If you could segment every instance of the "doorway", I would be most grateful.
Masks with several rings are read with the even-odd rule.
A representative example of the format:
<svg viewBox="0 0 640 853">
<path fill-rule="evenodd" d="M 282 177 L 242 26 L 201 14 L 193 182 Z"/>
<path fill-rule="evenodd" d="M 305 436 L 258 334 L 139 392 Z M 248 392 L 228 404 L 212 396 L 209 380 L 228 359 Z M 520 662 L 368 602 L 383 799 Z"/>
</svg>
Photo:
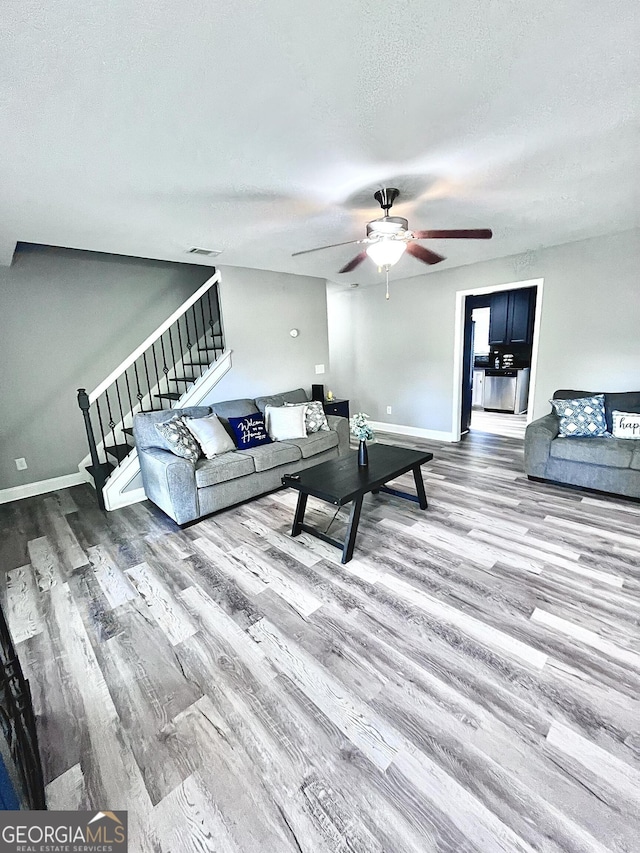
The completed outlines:
<svg viewBox="0 0 640 853">
<path fill-rule="evenodd" d="M 532 419 L 542 298 L 542 278 L 458 292 L 457 298 L 454 370 L 454 425 L 458 425 L 459 433 L 454 440 L 473 431 L 490 433 L 518 438 L 523 437 L 526 424 Z"/>
</svg>

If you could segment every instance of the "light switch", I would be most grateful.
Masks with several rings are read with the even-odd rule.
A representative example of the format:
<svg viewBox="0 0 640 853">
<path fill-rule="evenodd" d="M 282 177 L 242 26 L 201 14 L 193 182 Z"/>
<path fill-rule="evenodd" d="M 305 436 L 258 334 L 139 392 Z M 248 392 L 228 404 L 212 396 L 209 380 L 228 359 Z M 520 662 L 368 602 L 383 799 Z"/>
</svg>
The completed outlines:
<svg viewBox="0 0 640 853">
<path fill-rule="evenodd" d="M 315 372 L 317 375 L 320 374 L 324 374 L 325 372 L 325 365 L 323 364 L 316 364 L 315 367 Z"/>
</svg>

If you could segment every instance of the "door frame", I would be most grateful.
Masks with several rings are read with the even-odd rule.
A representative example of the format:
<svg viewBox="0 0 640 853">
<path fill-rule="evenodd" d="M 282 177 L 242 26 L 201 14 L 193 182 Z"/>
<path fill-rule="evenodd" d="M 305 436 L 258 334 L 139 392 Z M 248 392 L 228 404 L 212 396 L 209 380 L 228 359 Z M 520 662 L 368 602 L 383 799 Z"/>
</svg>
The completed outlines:
<svg viewBox="0 0 640 853">
<path fill-rule="evenodd" d="M 487 294 L 502 291 L 537 287 L 536 306 L 534 319 L 527 418 L 527 424 L 533 419 L 533 407 L 536 387 L 543 294 L 544 278 L 525 280 L 464 290 L 456 292 L 454 344 L 453 373 L 453 382 L 452 439 L 455 443 L 461 440 L 462 377 L 465 310 L 465 302 L 467 297 Z"/>
</svg>

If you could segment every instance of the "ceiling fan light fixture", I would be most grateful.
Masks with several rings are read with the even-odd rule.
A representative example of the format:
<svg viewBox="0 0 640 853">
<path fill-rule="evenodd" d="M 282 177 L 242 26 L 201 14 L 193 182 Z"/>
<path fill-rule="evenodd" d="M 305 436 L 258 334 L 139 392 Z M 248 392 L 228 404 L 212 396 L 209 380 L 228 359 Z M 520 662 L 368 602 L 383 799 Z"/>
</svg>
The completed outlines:
<svg viewBox="0 0 640 853">
<path fill-rule="evenodd" d="M 425 264 L 432 265 L 445 261 L 445 257 L 421 245 L 417 241 L 425 239 L 489 239 L 493 236 L 491 229 L 456 229 L 410 230 L 407 218 L 388 215 L 393 203 L 400 193 L 397 188 L 384 188 L 374 194 L 385 215 L 366 223 L 366 239 L 352 240 L 293 253 L 294 256 L 300 255 L 345 245 L 367 244 L 367 248 L 362 250 L 339 270 L 339 274 L 351 273 L 369 256 L 380 269 L 386 269 L 388 279 L 389 268 L 398 262 L 405 251 L 411 256 Z"/>
<path fill-rule="evenodd" d="M 387 238 L 383 238 L 367 246 L 366 252 L 378 267 L 387 267 L 395 265 L 400 260 L 406 249 L 406 241 Z"/>
</svg>

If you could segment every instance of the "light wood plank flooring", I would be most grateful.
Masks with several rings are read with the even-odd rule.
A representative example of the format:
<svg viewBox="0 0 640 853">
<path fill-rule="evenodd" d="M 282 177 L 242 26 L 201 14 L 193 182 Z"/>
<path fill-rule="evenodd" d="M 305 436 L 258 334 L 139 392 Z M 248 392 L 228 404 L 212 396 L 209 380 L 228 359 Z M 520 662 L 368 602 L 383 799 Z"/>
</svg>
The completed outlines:
<svg viewBox="0 0 640 853">
<path fill-rule="evenodd" d="M 473 409 L 471 414 L 470 429 L 474 431 L 512 438 L 524 438 L 527 421 L 527 414 L 513 414 L 498 412 L 491 412 L 478 409 Z"/>
<path fill-rule="evenodd" d="M 527 481 L 522 472 L 522 440 L 472 433 L 460 446 L 417 442 L 436 454 L 423 469 L 430 505 L 424 514 L 415 505 L 383 494 L 365 500 L 354 560 L 342 567 L 337 551 L 310 536 L 288 537 L 296 495 L 285 490 L 220 514 L 182 532 L 148 503 L 105 514 L 98 511 L 89 487 L 77 487 L 0 507 L 1 598 L 34 695 L 50 808 L 127 808 L 132 829 L 131 853 L 201 851 L 221 853 L 529 853 L 533 852 L 628 853 L 640 850 L 640 541 L 640 505 Z M 329 506 L 310 500 L 311 520 L 326 528 L 334 514 Z M 331 529 L 338 533 L 347 511 L 343 510 Z M 409 475 L 397 485 L 413 488 Z"/>
</svg>

